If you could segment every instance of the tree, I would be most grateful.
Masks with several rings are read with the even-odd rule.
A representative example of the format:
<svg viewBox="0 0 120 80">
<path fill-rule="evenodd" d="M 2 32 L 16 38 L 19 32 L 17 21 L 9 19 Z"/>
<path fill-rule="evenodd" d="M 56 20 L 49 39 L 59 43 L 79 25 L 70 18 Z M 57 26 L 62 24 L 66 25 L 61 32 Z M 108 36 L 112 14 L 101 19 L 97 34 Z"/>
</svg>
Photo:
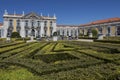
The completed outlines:
<svg viewBox="0 0 120 80">
<path fill-rule="evenodd" d="M 98 33 L 99 32 L 95 29 L 92 30 L 92 35 L 95 37 L 97 37 Z"/>
<path fill-rule="evenodd" d="M 12 38 L 21 38 L 20 34 L 17 32 L 12 32 L 11 37 Z"/>
</svg>

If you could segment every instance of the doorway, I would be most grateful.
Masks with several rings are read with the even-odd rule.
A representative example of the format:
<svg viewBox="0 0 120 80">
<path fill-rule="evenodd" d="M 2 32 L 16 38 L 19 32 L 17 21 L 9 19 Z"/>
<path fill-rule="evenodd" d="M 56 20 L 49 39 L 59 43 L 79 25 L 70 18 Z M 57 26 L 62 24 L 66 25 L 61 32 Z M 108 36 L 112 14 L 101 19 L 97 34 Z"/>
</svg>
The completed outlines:
<svg viewBox="0 0 120 80">
<path fill-rule="evenodd" d="M 34 36 L 35 38 L 35 30 L 33 28 L 31 31 L 31 36 Z"/>
</svg>

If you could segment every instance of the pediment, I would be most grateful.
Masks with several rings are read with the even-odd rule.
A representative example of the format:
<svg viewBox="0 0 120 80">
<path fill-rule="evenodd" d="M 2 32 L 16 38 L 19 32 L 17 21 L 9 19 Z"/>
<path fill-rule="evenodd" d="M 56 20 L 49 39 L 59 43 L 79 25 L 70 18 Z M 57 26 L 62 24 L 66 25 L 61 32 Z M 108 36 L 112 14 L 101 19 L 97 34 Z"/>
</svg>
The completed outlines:
<svg viewBox="0 0 120 80">
<path fill-rule="evenodd" d="M 40 19 L 40 16 L 35 13 L 32 12 L 23 16 L 24 19 Z"/>
</svg>

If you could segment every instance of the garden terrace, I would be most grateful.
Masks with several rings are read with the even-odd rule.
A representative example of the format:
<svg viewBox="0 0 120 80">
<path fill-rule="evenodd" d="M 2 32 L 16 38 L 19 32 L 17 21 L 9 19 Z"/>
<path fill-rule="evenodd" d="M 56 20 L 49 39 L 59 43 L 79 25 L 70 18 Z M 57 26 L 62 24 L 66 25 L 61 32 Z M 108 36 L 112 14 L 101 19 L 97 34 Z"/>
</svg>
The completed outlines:
<svg viewBox="0 0 120 80">
<path fill-rule="evenodd" d="M 1 54 L 0 55 L 0 66 L 1 70 L 0 75 L 4 75 L 4 73 L 5 69 L 9 69 L 9 67 L 13 66 L 16 68 L 12 71 L 18 70 L 18 67 L 22 68 L 22 69 L 24 73 L 25 72 L 29 73 L 34 74 L 33 78 L 30 79 L 33 80 L 40 80 L 38 79 L 45 80 L 111 80 L 119 80 L 120 70 L 120 44 L 94 42 L 94 43 L 85 42 L 73 41 L 61 41 L 57 42 L 39 42 L 25 43 L 21 43 L 23 42 L 14 45 L 14 43 L 10 43 L 7 47 L 7 44 L 3 44 L 4 47 L 1 47 L 0 50 Z M 29 78 L 22 77 L 26 80 Z M 23 69 L 27 69 L 29 71 L 27 72 L 28 71 L 23 70 Z"/>
</svg>

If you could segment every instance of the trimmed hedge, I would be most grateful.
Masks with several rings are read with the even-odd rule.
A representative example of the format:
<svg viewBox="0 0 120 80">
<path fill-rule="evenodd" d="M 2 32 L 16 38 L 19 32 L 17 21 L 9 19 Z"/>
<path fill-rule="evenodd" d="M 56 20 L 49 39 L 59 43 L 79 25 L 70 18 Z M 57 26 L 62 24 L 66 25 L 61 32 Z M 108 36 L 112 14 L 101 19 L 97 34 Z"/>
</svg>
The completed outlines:
<svg viewBox="0 0 120 80">
<path fill-rule="evenodd" d="M 9 52 L 8 52 L 7 51 L 5 56 L 9 56 L 5 59 L 1 61 L 0 62 L 4 65 L 0 65 L 0 67 L 8 67 L 4 64 L 15 65 L 20 66 L 26 68 L 34 74 L 40 76 L 40 79 L 47 80 L 101 80 L 118 79 L 119 77 L 119 71 L 118 71 L 120 67 L 119 65 L 120 55 L 119 53 L 115 54 L 107 54 L 104 52 L 101 51 L 105 51 L 114 50 L 110 52 L 113 53 L 120 49 L 120 45 L 118 44 L 113 44 L 95 43 L 91 43 L 75 41 L 62 41 L 58 42 L 38 42 L 40 43 L 36 42 L 33 46 L 33 44 L 27 46 L 14 49 Z M 9 53 L 12 54 L 17 54 L 15 55 L 9 55 L 8 53 Z M 2 57 L 2 53 L 0 56 Z M 17 46 L 19 45 L 14 45 Z M 24 49 L 25 47 L 25 51 Z"/>
<path fill-rule="evenodd" d="M 2 60 L 10 57 L 16 55 L 20 53 L 20 54 L 26 50 L 30 49 L 29 48 L 33 49 L 31 48 L 35 46 L 33 45 L 37 45 L 34 43 L 26 43 L 25 45 L 19 48 L 12 50 L 8 52 L 6 52 L 0 55 L 0 59 L 2 59 Z"/>
<path fill-rule="evenodd" d="M 111 43 L 120 44 L 120 41 L 116 41 L 110 40 L 94 40 L 94 42 L 100 42 L 107 43 Z"/>
<path fill-rule="evenodd" d="M 13 43 L 8 43 L 1 45 L 0 44 L 0 48 L 12 46 L 24 43 L 25 42 L 11 42 Z"/>
<path fill-rule="evenodd" d="M 104 37 L 105 40 L 111 40 L 116 41 L 120 41 L 120 36 L 118 37 L 119 36 L 115 36 L 113 37 Z"/>
<path fill-rule="evenodd" d="M 23 47 L 27 44 L 24 43 L 23 43 L 13 46 L 8 47 L 10 46 L 7 47 L 1 48 L 0 49 L 0 54 L 13 50 L 18 48 Z"/>
<path fill-rule="evenodd" d="M 77 38 L 82 39 L 92 39 L 96 40 L 98 38 L 96 37 L 86 37 L 88 36 L 82 37 L 81 36 Z"/>
</svg>

